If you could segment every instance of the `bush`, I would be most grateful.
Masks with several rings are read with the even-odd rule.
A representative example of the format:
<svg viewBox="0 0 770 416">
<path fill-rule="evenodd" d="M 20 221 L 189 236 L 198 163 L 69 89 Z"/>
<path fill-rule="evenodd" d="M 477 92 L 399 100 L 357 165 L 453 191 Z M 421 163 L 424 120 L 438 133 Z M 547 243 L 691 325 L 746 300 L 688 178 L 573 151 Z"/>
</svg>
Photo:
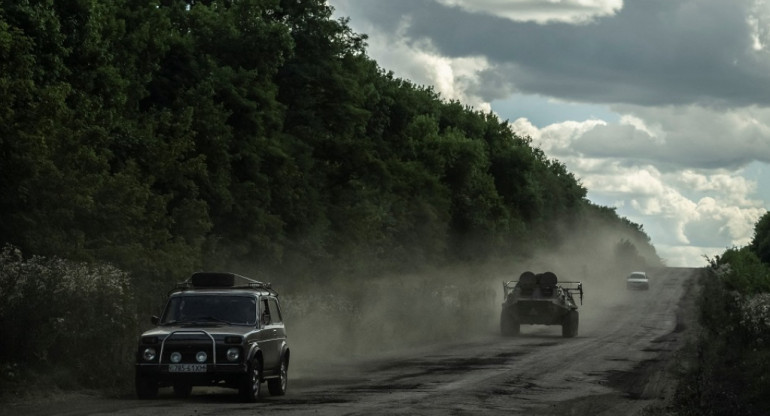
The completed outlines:
<svg viewBox="0 0 770 416">
<path fill-rule="evenodd" d="M 770 294 L 766 293 L 767 277 L 770 273 L 767 266 L 759 262 L 755 254 L 746 249 L 730 249 L 722 256 L 709 260 L 711 272 L 701 281 L 699 335 L 692 348 L 692 361 L 680 380 L 678 393 L 679 415 L 762 415 L 770 405 L 770 398 L 766 393 L 770 387 L 770 337 Z"/>
<path fill-rule="evenodd" d="M 5 385 L 19 383 L 37 373 L 58 374 L 54 382 L 59 387 L 116 387 L 125 383 L 124 375 L 130 368 L 136 331 L 135 306 L 127 274 L 110 265 L 77 263 L 60 259 L 35 256 L 25 260 L 20 250 L 6 245 L 0 253 L 0 300 L 0 334 L 0 380 Z"/>
<path fill-rule="evenodd" d="M 743 248 L 732 248 L 725 251 L 722 255 L 710 260 L 711 267 L 721 271 L 717 275 L 724 284 L 727 290 L 735 291 L 745 295 L 770 292 L 770 269 L 767 264 L 762 263 L 755 253 L 751 251 L 747 246 Z"/>
</svg>

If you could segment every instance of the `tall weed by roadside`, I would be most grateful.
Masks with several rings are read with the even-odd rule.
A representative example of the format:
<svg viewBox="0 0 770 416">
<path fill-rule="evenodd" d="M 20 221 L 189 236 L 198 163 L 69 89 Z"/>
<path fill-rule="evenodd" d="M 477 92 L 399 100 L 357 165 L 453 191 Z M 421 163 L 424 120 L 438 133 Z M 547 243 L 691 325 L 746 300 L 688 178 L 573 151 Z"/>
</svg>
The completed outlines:
<svg viewBox="0 0 770 416">
<path fill-rule="evenodd" d="M 136 327 L 134 299 L 126 273 L 110 265 L 78 263 L 61 259 L 36 256 L 25 259 L 19 249 L 6 245 L 0 253 L 0 317 L 0 383 L 7 389 L 30 387 L 30 383 L 48 384 L 63 388 L 88 387 L 110 388 L 125 384 L 126 372 L 130 370 Z M 39 375 L 55 379 L 41 381 Z"/>
</svg>

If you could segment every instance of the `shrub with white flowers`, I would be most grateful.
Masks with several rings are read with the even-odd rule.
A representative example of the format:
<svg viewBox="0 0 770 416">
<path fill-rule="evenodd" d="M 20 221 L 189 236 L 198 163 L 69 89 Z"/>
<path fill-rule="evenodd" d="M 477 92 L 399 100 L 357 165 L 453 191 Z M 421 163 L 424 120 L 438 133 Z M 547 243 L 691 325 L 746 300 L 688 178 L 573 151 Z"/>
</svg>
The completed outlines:
<svg viewBox="0 0 770 416">
<path fill-rule="evenodd" d="M 741 324 L 749 336 L 753 339 L 757 346 L 770 346 L 770 294 L 766 293 L 761 293 L 749 297 L 745 297 L 740 304 L 741 314 Z"/>
<path fill-rule="evenodd" d="M 116 374 L 130 367 L 136 329 L 135 305 L 127 274 L 111 265 L 74 262 L 62 259 L 37 256 L 25 258 L 17 247 L 5 246 L 0 252 L 0 313 L 0 362 L 4 368 L 28 368 L 32 371 L 56 371 L 70 376 L 72 385 L 102 386 L 121 383 Z M 8 374 L 0 374 L 7 379 Z"/>
</svg>

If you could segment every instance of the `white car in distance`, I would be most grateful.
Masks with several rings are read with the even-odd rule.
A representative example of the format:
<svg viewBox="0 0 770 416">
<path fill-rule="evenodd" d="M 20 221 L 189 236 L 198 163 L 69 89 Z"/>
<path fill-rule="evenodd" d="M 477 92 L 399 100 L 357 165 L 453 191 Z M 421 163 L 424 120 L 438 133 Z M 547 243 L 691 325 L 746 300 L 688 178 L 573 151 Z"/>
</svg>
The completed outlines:
<svg viewBox="0 0 770 416">
<path fill-rule="evenodd" d="M 629 274 L 626 280 L 627 284 L 627 288 L 633 290 L 649 290 L 649 280 L 646 272 L 640 271 L 636 271 Z"/>
</svg>

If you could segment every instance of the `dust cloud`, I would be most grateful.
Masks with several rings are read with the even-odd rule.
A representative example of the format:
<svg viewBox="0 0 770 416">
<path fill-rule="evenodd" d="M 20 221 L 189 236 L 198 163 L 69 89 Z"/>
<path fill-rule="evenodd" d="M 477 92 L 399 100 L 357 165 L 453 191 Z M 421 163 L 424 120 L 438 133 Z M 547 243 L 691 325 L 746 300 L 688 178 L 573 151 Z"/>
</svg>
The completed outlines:
<svg viewBox="0 0 770 416">
<path fill-rule="evenodd" d="M 590 235 L 577 235 L 565 239 L 560 249 L 549 253 L 538 253 L 524 257 L 513 253 L 510 258 L 479 265 L 448 267 L 427 272 L 360 279 L 344 284 L 305 286 L 301 289 L 280 294 L 292 355 L 292 373 L 296 376 L 343 364 L 353 358 L 372 358 L 441 343 L 469 341 L 499 336 L 499 320 L 503 295 L 503 281 L 517 280 L 522 271 L 554 272 L 561 281 L 582 281 L 585 295 L 581 306 L 579 299 L 580 327 L 578 336 L 589 335 L 596 330 L 596 318 L 612 313 L 622 313 L 624 303 L 633 300 L 625 285 L 625 278 L 632 271 L 646 268 L 640 264 L 623 264 L 616 259 L 614 250 L 621 237 L 612 232 L 593 229 Z M 522 335 L 534 330 L 560 336 L 562 328 L 524 325 Z M 648 262 L 656 267 L 662 265 L 656 258 Z"/>
</svg>

